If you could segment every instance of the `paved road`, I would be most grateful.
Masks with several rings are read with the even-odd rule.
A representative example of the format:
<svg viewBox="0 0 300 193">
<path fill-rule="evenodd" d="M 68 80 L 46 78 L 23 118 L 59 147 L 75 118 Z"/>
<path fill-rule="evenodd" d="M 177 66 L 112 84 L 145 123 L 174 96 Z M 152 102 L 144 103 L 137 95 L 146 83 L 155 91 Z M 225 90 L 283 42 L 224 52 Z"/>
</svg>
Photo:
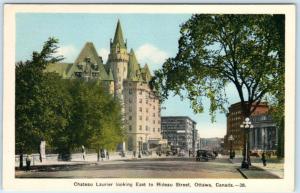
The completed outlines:
<svg viewBox="0 0 300 193">
<path fill-rule="evenodd" d="M 161 158 L 159 159 L 150 159 L 132 160 L 114 161 L 95 163 L 83 165 L 78 165 L 54 167 L 49 168 L 45 171 L 41 170 L 24 172 L 25 171 L 16 171 L 16 177 L 27 178 L 243 178 L 241 174 L 237 171 L 235 166 L 226 159 L 218 159 L 207 162 L 196 162 L 195 159 L 183 158 Z"/>
</svg>

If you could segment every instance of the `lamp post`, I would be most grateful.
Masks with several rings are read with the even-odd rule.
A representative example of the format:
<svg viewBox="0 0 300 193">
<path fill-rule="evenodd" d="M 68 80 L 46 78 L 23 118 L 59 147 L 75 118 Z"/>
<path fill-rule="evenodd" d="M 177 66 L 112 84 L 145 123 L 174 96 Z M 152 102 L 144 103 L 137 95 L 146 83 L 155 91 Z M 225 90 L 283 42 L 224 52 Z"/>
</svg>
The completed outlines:
<svg viewBox="0 0 300 193">
<path fill-rule="evenodd" d="M 142 141 L 139 141 L 138 145 L 139 144 L 138 150 L 139 148 L 138 158 L 141 158 L 141 145 Z"/>
<path fill-rule="evenodd" d="M 230 142 L 230 159 L 233 159 L 234 158 L 232 150 L 233 150 L 233 141 L 234 139 L 232 135 L 231 134 L 228 138 L 228 139 Z"/>
<path fill-rule="evenodd" d="M 253 128 L 253 126 L 250 121 L 250 118 L 246 117 L 242 124 L 240 126 L 241 129 L 244 129 L 244 147 L 243 160 L 241 165 L 241 169 L 242 168 L 248 169 L 250 164 L 250 159 L 248 159 L 249 155 L 248 154 L 249 149 L 248 144 L 248 132 L 249 130 L 247 129 Z"/>
</svg>

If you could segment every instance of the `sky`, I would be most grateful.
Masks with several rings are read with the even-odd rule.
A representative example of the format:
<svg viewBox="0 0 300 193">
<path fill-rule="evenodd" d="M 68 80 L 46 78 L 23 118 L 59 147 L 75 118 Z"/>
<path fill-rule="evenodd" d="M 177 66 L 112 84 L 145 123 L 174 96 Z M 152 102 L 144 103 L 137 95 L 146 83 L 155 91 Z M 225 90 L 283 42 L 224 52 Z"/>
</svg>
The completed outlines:
<svg viewBox="0 0 300 193">
<path fill-rule="evenodd" d="M 54 37 L 59 39 L 59 48 L 58 52 L 65 57 L 65 62 L 74 62 L 80 51 L 86 42 L 93 42 L 99 54 L 106 63 L 109 50 L 110 39 L 113 38 L 118 19 L 120 20 L 123 32 L 123 36 L 127 41 L 128 53 L 132 47 L 136 54 L 139 63 L 143 66 L 147 63 L 151 71 L 159 69 L 167 58 L 176 56 L 178 46 L 178 40 L 180 36 L 180 25 L 190 18 L 191 14 L 91 14 L 83 13 L 79 14 L 73 13 L 52 13 L 18 13 L 16 16 L 16 61 L 30 59 L 33 51 L 40 51 L 44 42 L 50 37 Z M 198 114 L 194 114 L 187 99 L 181 100 L 179 96 L 172 96 L 160 106 L 165 107 L 160 114 L 163 116 L 188 116 L 197 122 L 197 126 L 198 132 L 201 138 L 216 137 L 223 137 L 226 133 L 226 115 L 217 113 L 216 122 L 211 123 L 211 119 L 208 113 L 209 105 L 209 101 L 205 99 L 204 113 Z M 229 85 L 226 89 L 230 104 L 238 102 L 238 95 L 233 85 Z"/>
</svg>

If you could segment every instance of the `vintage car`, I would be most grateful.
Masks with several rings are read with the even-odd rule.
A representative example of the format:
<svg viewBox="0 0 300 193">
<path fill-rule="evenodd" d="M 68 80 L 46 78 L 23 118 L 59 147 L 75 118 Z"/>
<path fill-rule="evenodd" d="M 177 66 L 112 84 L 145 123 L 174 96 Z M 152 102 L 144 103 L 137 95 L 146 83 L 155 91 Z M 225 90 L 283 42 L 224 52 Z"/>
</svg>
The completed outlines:
<svg viewBox="0 0 300 193">
<path fill-rule="evenodd" d="M 196 157 L 196 161 L 208 161 L 212 159 L 215 159 L 216 158 L 215 155 L 207 150 L 197 150 Z"/>
</svg>

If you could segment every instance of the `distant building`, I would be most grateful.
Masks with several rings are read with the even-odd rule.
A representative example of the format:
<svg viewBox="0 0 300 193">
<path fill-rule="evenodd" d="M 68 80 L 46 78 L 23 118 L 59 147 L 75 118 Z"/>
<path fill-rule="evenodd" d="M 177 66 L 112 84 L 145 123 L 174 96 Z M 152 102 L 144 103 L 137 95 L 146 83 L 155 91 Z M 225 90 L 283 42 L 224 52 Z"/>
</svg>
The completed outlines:
<svg viewBox="0 0 300 193">
<path fill-rule="evenodd" d="M 215 150 L 221 150 L 222 148 L 222 144 L 224 143 L 224 139 L 223 138 L 219 138 L 215 137 L 216 138 L 200 138 L 200 147 L 199 149 L 214 151 Z"/>
<path fill-rule="evenodd" d="M 177 148 L 182 149 L 187 151 L 190 150 L 194 151 L 196 148 L 197 139 L 198 133 L 196 129 L 196 125 L 197 123 L 190 118 L 186 116 L 163 116 L 165 117 L 161 117 L 161 123 L 162 133 L 163 139 L 167 139 L 168 140 L 168 144 L 172 146 L 173 148 Z"/>
<path fill-rule="evenodd" d="M 229 136 L 232 135 L 234 139 L 232 143 L 232 146 L 234 150 L 238 151 L 242 151 L 244 142 L 244 133 L 243 129 L 240 128 L 240 126 L 245 119 L 244 115 L 242 113 L 241 106 L 241 102 L 233 104 L 229 107 L 229 111 L 227 114 L 227 130 L 226 134 L 224 138 L 224 144 L 226 149 L 229 150 L 230 148 L 230 143 L 228 139 Z M 252 116 L 260 115 L 265 114 L 267 113 L 269 109 L 267 103 L 261 102 L 256 109 L 252 114 Z"/>
</svg>

